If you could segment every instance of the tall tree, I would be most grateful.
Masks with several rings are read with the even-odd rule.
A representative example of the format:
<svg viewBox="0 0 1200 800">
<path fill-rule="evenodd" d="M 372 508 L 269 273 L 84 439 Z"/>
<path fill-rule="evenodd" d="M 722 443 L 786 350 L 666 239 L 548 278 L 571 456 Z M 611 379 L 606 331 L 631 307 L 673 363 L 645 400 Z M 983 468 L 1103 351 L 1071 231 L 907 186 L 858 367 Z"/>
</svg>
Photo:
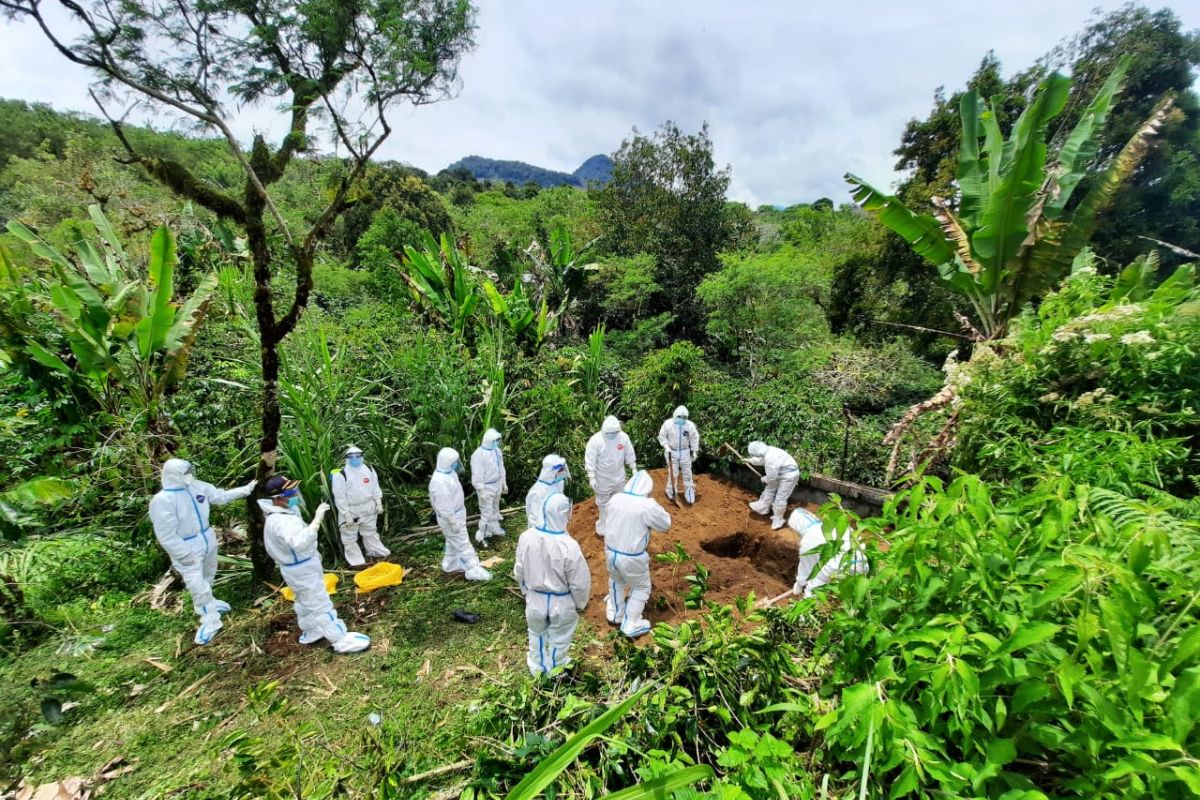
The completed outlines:
<svg viewBox="0 0 1200 800">
<path fill-rule="evenodd" d="M 720 268 L 718 253 L 734 244 L 750 228 L 748 215 L 738 214 L 724 198 L 730 182 L 730 168 L 716 169 L 707 124 L 697 134 L 686 134 L 670 120 L 651 136 L 643 136 L 636 129 L 613 156 L 613 180 L 598 194 L 598 210 L 604 237 L 601 246 L 614 255 L 629 256 L 645 252 L 657 257 L 656 281 L 661 287 L 648 310 L 651 314 L 670 310 L 675 314 L 674 332 L 696 339 L 703 335 L 703 315 L 693 295 L 702 277 Z"/>
<path fill-rule="evenodd" d="M 63 57 L 92 71 L 99 78 L 99 92 L 92 92 L 125 148 L 127 158 L 177 194 L 243 229 L 252 258 L 263 384 L 259 480 L 274 472 L 281 415 L 278 397 L 279 345 L 296 325 L 309 300 L 315 254 L 337 220 L 354 202 L 354 190 L 370 159 L 391 132 L 386 116 L 390 107 L 401 102 L 424 104 L 447 97 L 456 86 L 459 58 L 473 44 L 474 10 L 468 0 L 342 0 L 333 3 L 292 0 L 105 0 L 0 0 L 0 9 L 8 19 L 32 22 Z M 120 119 L 105 111 L 105 103 L 147 103 L 158 113 L 184 119 L 222 136 L 244 171 L 237 191 L 205 181 L 185 164 L 139 150 L 125 134 Z M 325 206 L 305 230 L 293 230 L 280 213 L 269 191 L 297 156 L 309 150 L 322 132 L 345 154 L 341 172 Z M 287 131 L 275 145 L 258 133 L 246 149 L 235 134 L 237 111 L 260 103 L 283 109 Z M 257 574 L 266 575 L 272 568 L 261 540 L 262 517 L 252 501 L 252 551 Z M 285 311 L 279 315 L 271 283 L 285 265 L 294 271 L 295 285 Z"/>
</svg>

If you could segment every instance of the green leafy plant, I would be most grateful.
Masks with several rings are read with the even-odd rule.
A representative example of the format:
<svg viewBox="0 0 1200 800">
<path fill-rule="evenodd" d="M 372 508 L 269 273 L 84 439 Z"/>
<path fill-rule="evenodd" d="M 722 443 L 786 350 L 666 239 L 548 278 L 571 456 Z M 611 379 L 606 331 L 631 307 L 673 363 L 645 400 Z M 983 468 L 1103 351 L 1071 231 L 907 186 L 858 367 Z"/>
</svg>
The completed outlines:
<svg viewBox="0 0 1200 800">
<path fill-rule="evenodd" d="M 1051 161 L 1047 158 L 1050 123 L 1061 114 L 1068 98 L 1070 79 L 1056 73 L 1043 80 L 1034 98 L 1014 125 L 1007 141 L 1002 138 L 997 109 L 987 108 L 974 90 L 965 94 L 961 102 L 962 138 L 957 179 L 960 195 L 956 204 L 938 200 L 934 214 L 917 214 L 854 175 L 847 175 L 857 203 L 902 237 L 922 256 L 937 268 L 943 283 L 969 301 L 980 338 L 992 339 L 1004 335 L 1009 321 L 1033 298 L 1042 295 L 1064 278 L 1095 227 L 1096 217 L 1138 165 L 1173 106 L 1170 98 L 1165 99 L 1115 158 L 1102 171 L 1094 168 L 1099 138 L 1129 66 L 1127 57 L 1110 75 Z M 1087 189 L 1077 204 L 1069 202 L 1080 185 Z"/>
<path fill-rule="evenodd" d="M 401 263 L 415 299 L 439 322 L 463 338 L 469 333 L 469 323 L 481 298 L 481 283 L 477 269 L 469 265 L 464 256 L 444 232 L 436 242 L 430 233 L 424 231 L 422 249 L 405 244 L 405 255 Z"/>
<path fill-rule="evenodd" d="M 19 273 L 9 257 L 0 251 L 0 281 L 6 296 L 22 298 L 0 306 L 5 315 L 7 361 L 30 360 L 87 388 L 92 405 L 116 419 L 130 403 L 141 418 L 155 461 L 171 450 L 175 434 L 162 406 L 166 393 L 182 379 L 199 328 L 217 284 L 216 273 L 206 274 L 190 296 L 177 305 L 172 292 L 177 261 L 175 239 L 167 227 L 159 227 L 152 236 L 145 273 L 134 267 L 98 205 L 88 208 L 101 240 L 97 243 L 82 238 L 75 244 L 75 262 L 17 221 L 9 221 L 8 231 L 29 246 L 31 252 L 49 264 L 49 277 Z M 61 328 L 62 340 L 46 331 L 36 331 L 11 316 L 26 310 L 47 311 Z"/>
<path fill-rule="evenodd" d="M 709 570 L 702 563 L 696 562 L 696 573 L 684 577 L 689 586 L 684 598 L 685 608 L 696 609 L 703 607 L 704 597 L 708 590 Z"/>
</svg>

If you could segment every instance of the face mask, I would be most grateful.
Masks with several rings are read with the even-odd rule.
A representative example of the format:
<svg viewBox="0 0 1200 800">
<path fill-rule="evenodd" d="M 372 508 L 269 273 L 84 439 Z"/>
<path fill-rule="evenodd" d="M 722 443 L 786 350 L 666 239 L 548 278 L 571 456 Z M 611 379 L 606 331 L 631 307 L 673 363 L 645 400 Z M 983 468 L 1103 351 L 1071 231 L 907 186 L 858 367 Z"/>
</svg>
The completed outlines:
<svg viewBox="0 0 1200 800">
<path fill-rule="evenodd" d="M 463 468 L 460 462 L 455 462 L 452 468 L 454 472 L 463 473 Z"/>
<path fill-rule="evenodd" d="M 359 467 L 363 465 L 363 456 L 349 456 L 348 461 L 349 465 L 353 467 Z"/>
<path fill-rule="evenodd" d="M 287 498 L 287 502 L 288 508 L 294 509 L 299 507 L 301 502 L 301 497 L 298 495 L 296 495 L 291 497 Z"/>
<path fill-rule="evenodd" d="M 614 432 L 610 433 L 606 432 L 604 435 L 606 439 L 611 440 L 615 440 L 618 436 L 618 432 Z"/>
<path fill-rule="evenodd" d="M 685 425 L 687 421 L 685 418 L 676 418 L 675 423 L 676 425 L 681 426 L 681 427 Z"/>
</svg>

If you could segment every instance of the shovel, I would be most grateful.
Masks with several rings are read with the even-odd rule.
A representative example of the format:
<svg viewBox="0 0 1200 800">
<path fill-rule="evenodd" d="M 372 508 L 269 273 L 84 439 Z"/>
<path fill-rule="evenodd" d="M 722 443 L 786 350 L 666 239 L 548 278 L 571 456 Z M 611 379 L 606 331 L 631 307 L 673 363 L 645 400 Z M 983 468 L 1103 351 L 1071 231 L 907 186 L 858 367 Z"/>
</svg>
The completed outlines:
<svg viewBox="0 0 1200 800">
<path fill-rule="evenodd" d="M 736 457 L 756 475 L 761 478 L 762 474 L 752 465 L 748 463 L 748 459 L 743 456 L 731 445 L 727 442 L 722 444 L 722 449 L 726 449 Z"/>
</svg>

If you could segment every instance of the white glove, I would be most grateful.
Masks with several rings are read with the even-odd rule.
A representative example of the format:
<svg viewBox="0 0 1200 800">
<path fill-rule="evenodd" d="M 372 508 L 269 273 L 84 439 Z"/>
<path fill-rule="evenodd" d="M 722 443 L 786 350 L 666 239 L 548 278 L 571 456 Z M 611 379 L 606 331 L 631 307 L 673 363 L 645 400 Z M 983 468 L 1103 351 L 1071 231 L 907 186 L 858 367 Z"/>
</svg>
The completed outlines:
<svg viewBox="0 0 1200 800">
<path fill-rule="evenodd" d="M 765 484 L 770 482 L 767 476 L 764 475 L 760 477 L 761 482 Z"/>
<path fill-rule="evenodd" d="M 383 510 L 383 502 L 379 499 L 374 499 L 374 512 L 377 514 L 381 514 Z"/>
<path fill-rule="evenodd" d="M 501 494 L 503 495 L 507 495 L 509 491 L 509 488 L 506 482 L 502 485 Z"/>
<path fill-rule="evenodd" d="M 257 485 L 258 481 L 257 479 L 253 479 L 246 484 L 244 488 L 246 489 L 248 493 L 252 493 Z"/>
<path fill-rule="evenodd" d="M 330 510 L 330 506 L 326 502 L 322 501 L 316 508 L 314 513 L 314 517 L 323 517 Z"/>
<path fill-rule="evenodd" d="M 636 463 L 635 463 L 631 465 L 631 475 L 637 473 L 638 469 Z"/>
</svg>

